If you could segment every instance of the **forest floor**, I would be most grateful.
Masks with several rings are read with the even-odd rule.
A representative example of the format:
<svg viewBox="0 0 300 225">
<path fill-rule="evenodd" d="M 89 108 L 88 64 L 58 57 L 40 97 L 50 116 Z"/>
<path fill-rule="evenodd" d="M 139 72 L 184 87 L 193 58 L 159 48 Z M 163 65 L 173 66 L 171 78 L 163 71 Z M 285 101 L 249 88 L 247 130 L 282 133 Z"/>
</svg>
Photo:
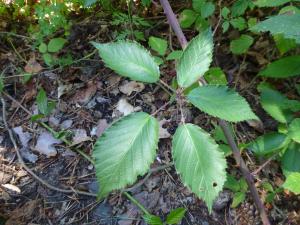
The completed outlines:
<svg viewBox="0 0 300 225">
<path fill-rule="evenodd" d="M 68 66 L 50 69 L 45 66 L 40 54 L 32 49 L 30 38 L 10 35 L 11 45 L 4 36 L 0 36 L 0 69 L 5 77 L 5 91 L 2 96 L 6 103 L 5 109 L 7 125 L 14 131 L 17 145 L 26 164 L 38 177 L 52 185 L 64 189 L 74 189 L 96 194 L 99 188 L 96 179 L 93 165 L 75 150 L 80 149 L 87 154 L 91 155 L 93 145 L 102 132 L 116 119 L 127 113 L 135 111 L 154 112 L 170 99 L 169 93 L 162 87 L 155 85 L 146 85 L 119 77 L 104 65 L 89 41 L 106 42 L 113 40 L 115 29 L 110 23 L 110 18 L 91 15 L 74 19 L 67 44 L 62 51 L 72 53 L 73 59 L 81 59 Z M 18 162 L 15 148 L 4 125 L 4 116 L 1 112 L 0 123 L 0 216 L 6 220 L 6 225 L 37 224 L 116 224 L 120 225 L 145 224 L 141 217 L 142 213 L 135 205 L 119 192 L 112 193 L 104 201 L 98 202 L 96 198 L 75 193 L 64 193 L 53 190 L 31 176 Z M 176 105 L 171 105 L 156 115 L 160 120 L 160 137 L 158 153 L 155 161 L 151 167 L 153 172 L 148 176 L 140 177 L 138 182 L 129 188 L 130 194 L 152 213 L 164 217 L 172 208 L 185 207 L 187 212 L 181 224 L 217 225 L 230 224 L 261 224 L 249 192 L 244 203 L 234 209 L 230 207 L 233 193 L 225 189 L 214 204 L 212 214 L 208 212 L 204 202 L 200 200 L 182 184 L 172 165 L 171 151 L 171 138 L 180 119 Z M 273 45 L 267 37 L 261 36 L 248 53 L 242 56 L 234 56 L 229 51 L 228 38 L 237 35 L 233 30 L 226 38 L 219 29 L 215 36 L 214 60 L 213 65 L 221 67 L 225 73 L 230 87 L 236 88 L 240 94 L 246 98 L 263 123 L 252 123 L 244 122 L 233 125 L 238 143 L 247 143 L 262 134 L 276 129 L 277 123 L 263 111 L 259 103 L 256 87 L 260 79 L 255 76 L 272 56 L 273 49 L 269 47 Z M 273 204 L 265 204 L 273 224 L 300 224 L 299 208 L 300 204 L 299 197 L 284 193 L 275 199 Z M 53 137 L 49 130 L 39 123 L 31 121 L 31 116 L 37 112 L 36 97 L 40 87 L 46 91 L 48 98 L 56 102 L 56 108 L 50 116 L 41 120 L 55 131 L 67 130 L 73 133 L 71 147 Z M 150 18 L 156 26 L 147 29 L 144 33 L 167 38 L 172 49 L 180 49 L 177 39 L 171 31 L 161 11 L 157 16 Z M 264 180 L 276 185 L 281 185 L 283 181 L 279 166 L 276 161 L 268 162 L 255 176 L 258 185 Z M 208 131 L 214 130 L 212 123 L 217 121 L 194 108 L 188 106 L 185 110 L 186 121 L 195 123 Z M 255 158 L 250 152 L 244 151 L 242 155 L 251 171 L 256 171 L 266 161 Z M 169 84 L 175 75 L 174 62 L 167 62 L 160 67 L 163 72 L 162 80 Z M 29 65 L 38 71 L 28 83 L 23 84 L 19 76 L 18 68 L 24 68 Z M 232 157 L 227 157 L 232 166 L 227 170 L 237 177 L 241 176 Z M 14 25 L 22 36 L 22 24 L 12 25 L 8 20 L 1 30 L 10 32 L 10 27 Z M 189 40 L 197 33 L 192 30 L 184 30 Z M 278 82 L 277 87 L 284 89 L 285 85 Z M 259 189 L 261 197 L 266 195 L 263 189 Z M 91 53 L 90 57 L 82 58 Z"/>
</svg>

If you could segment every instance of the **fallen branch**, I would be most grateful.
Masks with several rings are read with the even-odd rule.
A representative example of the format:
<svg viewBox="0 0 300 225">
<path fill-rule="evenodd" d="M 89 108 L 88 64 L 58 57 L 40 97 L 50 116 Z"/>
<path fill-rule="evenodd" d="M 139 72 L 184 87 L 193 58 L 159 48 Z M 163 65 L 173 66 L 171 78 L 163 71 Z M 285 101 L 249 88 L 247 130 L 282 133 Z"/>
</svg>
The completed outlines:
<svg viewBox="0 0 300 225">
<path fill-rule="evenodd" d="M 271 225 L 269 220 L 263 204 L 260 198 L 257 190 L 255 186 L 253 177 L 250 172 L 241 156 L 241 155 L 233 136 L 231 135 L 228 123 L 220 119 L 219 118 L 219 123 L 222 129 L 230 147 L 231 148 L 236 162 L 239 167 L 242 174 L 246 180 L 248 185 L 255 204 L 260 214 L 261 219 L 264 225 Z M 187 40 L 182 30 L 179 25 L 178 21 L 170 5 L 168 0 L 160 0 L 160 2 L 168 19 L 169 23 L 177 37 L 182 48 L 185 49 L 187 45 Z M 205 86 L 206 84 L 205 79 L 202 79 Z"/>
</svg>

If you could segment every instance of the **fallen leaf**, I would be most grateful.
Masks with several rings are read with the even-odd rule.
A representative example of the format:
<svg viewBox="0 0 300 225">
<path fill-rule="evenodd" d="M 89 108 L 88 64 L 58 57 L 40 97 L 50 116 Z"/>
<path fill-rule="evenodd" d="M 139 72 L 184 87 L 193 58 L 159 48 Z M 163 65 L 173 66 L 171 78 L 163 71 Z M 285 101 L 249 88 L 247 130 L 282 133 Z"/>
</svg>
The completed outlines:
<svg viewBox="0 0 300 225">
<path fill-rule="evenodd" d="M 100 119 L 98 122 L 97 126 L 92 129 L 91 135 L 93 136 L 100 137 L 102 134 L 106 129 L 107 128 L 109 127 L 109 124 L 108 124 L 106 119 Z"/>
<path fill-rule="evenodd" d="M 59 98 L 65 94 L 70 91 L 74 88 L 73 86 L 75 85 L 71 84 L 66 85 L 60 84 L 58 87 L 57 92 L 58 98 Z"/>
<path fill-rule="evenodd" d="M 30 58 L 26 65 L 24 69 L 27 73 L 31 73 L 31 74 L 35 73 L 39 73 L 43 68 L 35 59 L 35 57 L 34 56 Z"/>
<path fill-rule="evenodd" d="M 85 129 L 74 129 L 76 130 L 72 130 L 74 134 L 72 141 L 72 145 L 70 146 L 76 145 L 83 142 L 88 141 L 92 140 L 91 139 L 87 134 L 87 133 Z"/>
<path fill-rule="evenodd" d="M 125 81 L 123 85 L 119 87 L 120 91 L 128 96 L 132 94 L 132 92 L 138 92 L 136 93 L 141 92 L 145 88 L 144 84 L 139 82 L 133 81 L 127 82 L 129 81 Z"/>
<path fill-rule="evenodd" d="M 68 119 L 69 120 L 64 120 L 60 125 L 61 129 L 66 130 L 64 129 L 68 129 L 72 126 L 73 122 L 72 120 Z"/>
<path fill-rule="evenodd" d="M 116 110 L 123 114 L 124 116 L 128 115 L 133 112 L 135 111 L 133 106 L 129 103 L 128 102 L 126 99 L 123 98 L 119 100 L 116 107 Z M 117 115 L 116 113 L 115 116 Z"/>
<path fill-rule="evenodd" d="M 95 83 L 91 82 L 89 82 L 86 88 L 81 89 L 77 91 L 75 95 L 72 97 L 71 101 L 72 103 L 87 104 L 89 101 L 95 94 L 97 90 L 97 85 Z"/>
<path fill-rule="evenodd" d="M 39 210 L 38 205 L 39 205 L 41 201 L 39 200 L 32 200 L 28 201 L 22 206 L 13 210 L 10 214 L 12 216 L 6 221 L 5 225 L 17 225 L 15 224 L 22 225 L 29 224 L 33 217 L 36 213 L 39 213 Z"/>
<path fill-rule="evenodd" d="M 21 193 L 21 192 L 20 188 L 14 185 L 10 184 L 6 183 L 8 184 L 2 184 L 1 186 L 9 190 L 17 193 Z"/>
<path fill-rule="evenodd" d="M 62 141 L 54 138 L 52 134 L 46 131 L 42 133 L 39 135 L 36 145 L 34 148 L 34 150 L 49 157 L 54 156 L 57 154 L 57 151 L 53 145 L 62 143 Z"/>
<path fill-rule="evenodd" d="M 159 122 L 159 138 L 162 139 L 168 138 L 172 136 L 171 135 L 166 128 L 162 128 L 164 127 L 162 126 L 168 122 L 168 120 L 164 119 L 160 121 Z"/>
<path fill-rule="evenodd" d="M 13 131 L 17 134 L 22 146 L 24 147 L 28 147 L 28 142 L 31 140 L 32 136 L 29 132 L 23 132 L 23 128 L 20 126 L 18 127 L 13 128 Z"/>
</svg>

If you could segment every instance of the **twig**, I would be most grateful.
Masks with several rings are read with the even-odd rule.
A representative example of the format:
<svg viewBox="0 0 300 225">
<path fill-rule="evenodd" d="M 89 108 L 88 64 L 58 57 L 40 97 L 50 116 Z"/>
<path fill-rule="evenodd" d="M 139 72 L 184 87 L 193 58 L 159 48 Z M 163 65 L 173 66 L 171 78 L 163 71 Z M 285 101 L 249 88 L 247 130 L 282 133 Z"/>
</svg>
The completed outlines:
<svg viewBox="0 0 300 225">
<path fill-rule="evenodd" d="M 27 62 L 19 53 L 16 49 L 14 45 L 10 39 L 8 37 L 8 40 L 10 43 L 14 51 L 21 60 L 22 61 L 25 63 L 27 63 Z"/>
<path fill-rule="evenodd" d="M 228 123 L 220 119 L 219 118 L 219 123 L 230 146 L 233 152 L 234 157 L 236 162 L 240 168 L 240 170 L 245 178 L 256 206 L 260 214 L 261 219 L 264 225 L 270 225 L 270 221 L 269 220 L 263 204 L 258 194 L 258 192 L 254 184 L 254 182 L 253 178 L 240 154 L 240 152 L 231 133 L 229 128 Z M 187 42 L 185 37 L 181 29 L 173 11 L 168 1 L 169 0 L 160 0 L 161 4 L 168 19 L 170 25 L 173 29 L 183 49 L 187 46 Z"/>
<path fill-rule="evenodd" d="M 22 38 L 26 39 L 35 40 L 31 37 L 30 37 L 22 35 L 16 34 L 12 32 L 0 32 L 0 35 L 4 34 L 5 35 L 13 36 Z"/>
<path fill-rule="evenodd" d="M 31 176 L 43 185 L 52 190 L 67 194 L 76 193 L 76 194 L 89 196 L 96 197 L 97 195 L 92 193 L 81 191 L 73 189 L 64 189 L 58 188 L 50 184 L 35 174 L 25 163 L 22 157 L 16 142 L 14 138 L 13 134 L 7 123 L 6 116 L 6 106 L 5 101 L 1 95 L 2 111 L 2 115 L 4 124 L 9 134 L 10 139 L 13 145 L 17 155 L 19 163 L 21 164 L 21 168 L 22 166 Z"/>
<path fill-rule="evenodd" d="M 183 33 L 182 29 L 181 29 L 177 19 L 168 1 L 166 0 L 160 0 L 160 2 L 162 6 L 167 17 L 169 23 L 178 39 L 179 43 L 180 43 L 182 48 L 184 49 L 187 45 L 188 43 L 186 38 L 184 34 Z"/>
<path fill-rule="evenodd" d="M 259 169 L 256 169 L 253 173 L 252 171 L 252 176 L 256 176 L 259 172 L 271 162 L 277 154 L 275 154 L 272 156 L 260 166 L 257 168 Z"/>
<path fill-rule="evenodd" d="M 176 93 L 176 90 L 175 90 L 162 80 L 160 78 L 159 82 L 163 85 L 174 93 Z"/>
<path fill-rule="evenodd" d="M 222 7 L 221 6 L 222 0 L 220 0 L 218 4 L 219 6 L 219 18 L 216 26 L 215 27 L 214 32 L 213 30 L 213 35 L 214 37 L 216 33 L 218 29 L 218 27 L 219 27 L 222 20 L 222 14 L 221 16 Z"/>
<path fill-rule="evenodd" d="M 172 102 L 173 101 L 169 101 L 167 102 L 153 113 L 152 112 L 151 116 L 155 116 L 156 114 L 162 110 Z"/>
</svg>

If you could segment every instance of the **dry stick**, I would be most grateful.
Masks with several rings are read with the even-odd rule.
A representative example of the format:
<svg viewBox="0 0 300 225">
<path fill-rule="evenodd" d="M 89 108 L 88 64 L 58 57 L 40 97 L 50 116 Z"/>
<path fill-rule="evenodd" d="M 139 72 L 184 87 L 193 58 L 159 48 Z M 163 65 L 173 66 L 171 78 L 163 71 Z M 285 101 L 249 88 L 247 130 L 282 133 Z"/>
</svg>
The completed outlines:
<svg viewBox="0 0 300 225">
<path fill-rule="evenodd" d="M 263 204 L 260 198 L 257 190 L 254 184 L 254 180 L 245 163 L 241 156 L 240 152 L 236 144 L 233 136 L 231 135 L 228 123 L 220 119 L 219 118 L 219 123 L 229 144 L 231 148 L 236 162 L 239 167 L 242 174 L 245 178 L 256 206 L 260 214 L 261 219 L 264 225 L 271 225 L 269 220 Z M 168 1 L 169 0 L 160 0 L 160 2 L 168 19 L 170 25 L 173 29 L 183 49 L 187 46 L 187 41 L 181 29 L 174 13 Z"/>
<path fill-rule="evenodd" d="M 6 116 L 6 106 L 5 101 L 1 95 L 2 109 L 2 114 L 4 124 L 9 134 L 10 139 L 13 145 L 17 155 L 18 159 L 19 162 L 24 169 L 34 178 L 39 182 L 48 188 L 52 190 L 53 190 L 64 193 L 75 193 L 80 195 L 84 195 L 88 196 L 97 197 L 97 195 L 92 193 L 82 191 L 73 189 L 64 189 L 58 188 L 50 184 L 35 174 L 25 163 L 20 153 L 19 149 L 15 140 L 12 132 L 7 123 Z"/>
</svg>

